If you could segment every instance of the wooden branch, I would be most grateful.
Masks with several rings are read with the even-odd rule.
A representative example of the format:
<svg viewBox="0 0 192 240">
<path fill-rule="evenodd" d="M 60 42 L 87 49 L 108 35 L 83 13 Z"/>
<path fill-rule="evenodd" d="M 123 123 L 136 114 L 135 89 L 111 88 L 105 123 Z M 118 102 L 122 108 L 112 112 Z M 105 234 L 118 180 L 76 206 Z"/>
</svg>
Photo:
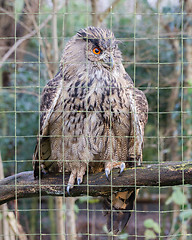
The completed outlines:
<svg viewBox="0 0 192 240">
<path fill-rule="evenodd" d="M 37 29 L 35 29 L 29 33 L 23 36 L 17 41 L 15 43 L 4 55 L 0 61 L 0 68 L 2 67 L 4 63 L 18 47 L 26 40 L 34 36 L 34 35 L 39 33 L 41 29 L 45 27 L 46 25 L 52 18 L 53 17 L 51 13 L 40 25 L 35 28 Z M 63 6 L 65 1 L 64 0 L 58 8 L 58 12 Z M 29 16 L 31 16 L 30 13 Z"/>
<path fill-rule="evenodd" d="M 93 174 L 85 175 L 83 183 L 79 186 L 75 186 L 70 191 L 71 196 L 73 197 L 87 194 L 91 196 L 107 196 L 111 195 L 111 185 L 114 192 L 115 191 L 124 191 L 132 189 L 136 187 L 153 186 L 171 186 L 185 184 L 192 184 L 192 160 L 187 162 L 168 162 L 160 164 L 153 164 L 140 167 L 125 169 L 123 173 L 119 176 L 118 170 L 113 170 L 111 177 L 111 181 L 107 180 L 104 172 Z M 36 180 L 34 179 L 32 171 L 24 172 L 6 178 L 0 181 L 0 205 L 14 199 L 36 197 L 49 195 L 56 196 L 68 196 L 65 185 L 68 181 L 70 175 L 54 174 L 46 174 L 42 179 Z"/>
<path fill-rule="evenodd" d="M 48 58 L 46 48 L 45 48 L 41 34 L 40 30 L 39 32 L 38 30 L 39 26 L 38 28 L 38 21 L 37 23 L 36 18 L 32 11 L 29 1 L 30 0 L 25 0 L 25 2 L 29 12 L 31 12 L 31 14 L 29 14 L 29 18 L 30 18 L 37 33 L 39 43 L 40 43 L 42 53 L 43 53 L 44 58 L 44 62 L 47 68 L 47 71 L 50 79 L 52 79 L 54 76 L 50 68 L 50 62 L 49 64 L 50 60 Z M 52 14 L 52 18 L 53 20 L 53 16 Z"/>
<path fill-rule="evenodd" d="M 117 4 L 122 0 L 114 0 L 110 6 L 102 13 L 99 14 L 98 19 L 99 17 L 99 22 L 102 23 L 106 17 L 110 14 L 112 8 L 113 9 L 117 6 L 115 5 L 119 5 Z"/>
</svg>

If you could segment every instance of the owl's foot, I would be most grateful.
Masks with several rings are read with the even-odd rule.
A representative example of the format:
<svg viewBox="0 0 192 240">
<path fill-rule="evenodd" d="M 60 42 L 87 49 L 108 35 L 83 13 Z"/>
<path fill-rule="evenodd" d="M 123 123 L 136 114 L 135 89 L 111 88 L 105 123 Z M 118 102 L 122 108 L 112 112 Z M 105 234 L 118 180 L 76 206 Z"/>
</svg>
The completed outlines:
<svg viewBox="0 0 192 240">
<path fill-rule="evenodd" d="M 67 186 L 67 192 L 70 196 L 70 189 L 72 189 L 75 183 L 76 178 L 77 179 L 77 183 L 79 186 L 81 182 L 82 184 L 84 174 L 85 174 L 87 166 L 86 163 L 82 163 L 80 167 L 78 168 L 74 168 L 71 172 L 69 180 Z"/>
<path fill-rule="evenodd" d="M 125 163 L 123 162 L 107 162 L 105 165 L 105 173 L 108 180 L 109 180 L 109 177 L 108 177 L 110 173 L 113 168 L 120 168 L 120 174 L 124 171 L 125 167 Z"/>
</svg>

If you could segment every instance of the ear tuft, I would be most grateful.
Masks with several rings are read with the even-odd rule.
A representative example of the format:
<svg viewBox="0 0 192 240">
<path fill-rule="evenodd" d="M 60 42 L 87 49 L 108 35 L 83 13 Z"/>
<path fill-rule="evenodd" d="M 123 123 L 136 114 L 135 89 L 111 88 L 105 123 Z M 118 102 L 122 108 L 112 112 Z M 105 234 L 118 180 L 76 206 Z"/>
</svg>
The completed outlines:
<svg viewBox="0 0 192 240">
<path fill-rule="evenodd" d="M 77 32 L 77 36 L 81 38 L 86 39 L 87 35 L 87 33 L 83 30 L 85 29 L 81 29 Z"/>
</svg>

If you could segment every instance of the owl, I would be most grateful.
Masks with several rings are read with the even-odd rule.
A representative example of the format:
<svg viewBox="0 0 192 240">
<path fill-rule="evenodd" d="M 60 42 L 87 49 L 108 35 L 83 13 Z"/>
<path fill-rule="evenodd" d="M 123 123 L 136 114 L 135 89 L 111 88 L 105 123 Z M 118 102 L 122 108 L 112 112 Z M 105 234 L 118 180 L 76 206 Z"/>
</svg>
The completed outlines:
<svg viewBox="0 0 192 240">
<path fill-rule="evenodd" d="M 65 173 L 69 171 L 70 175 L 67 187 L 67 193 L 76 183 L 81 185 L 85 173 L 95 173 L 100 171 L 104 171 L 108 180 L 113 168 L 118 168 L 121 174 L 126 166 L 128 167 L 140 165 L 142 161 L 142 153 L 144 137 L 144 128 L 147 122 L 148 114 L 148 104 L 145 96 L 143 92 L 134 87 L 133 82 L 123 67 L 121 53 L 118 47 L 118 41 L 110 30 L 91 26 L 84 29 L 79 30 L 75 36 L 67 43 L 62 54 L 58 74 L 51 80 L 47 84 L 42 92 L 41 103 L 40 132 L 33 158 L 34 178 L 42 177 L 46 173 Z M 108 230 L 118 233 L 126 226 L 131 214 L 136 196 L 135 190 L 128 192 L 122 192 L 114 193 L 108 198 L 104 199 L 105 212 L 108 218 L 107 223 Z"/>
</svg>

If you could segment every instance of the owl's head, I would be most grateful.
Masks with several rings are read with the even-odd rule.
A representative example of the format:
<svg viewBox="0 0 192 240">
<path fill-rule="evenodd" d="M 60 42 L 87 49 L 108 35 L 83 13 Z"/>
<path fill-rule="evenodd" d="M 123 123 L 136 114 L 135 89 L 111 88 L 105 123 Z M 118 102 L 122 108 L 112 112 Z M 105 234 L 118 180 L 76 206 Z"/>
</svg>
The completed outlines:
<svg viewBox="0 0 192 240">
<path fill-rule="evenodd" d="M 76 37 L 76 43 L 80 42 L 83 43 L 84 47 L 84 51 L 86 55 L 86 59 L 91 62 L 96 66 L 101 66 L 107 69 L 108 70 L 112 70 L 115 66 L 115 65 L 120 63 L 121 61 L 121 53 L 119 49 L 118 48 L 118 41 L 110 30 L 96 27 L 87 27 L 89 28 L 82 29 L 77 32 Z"/>
<path fill-rule="evenodd" d="M 121 64 L 122 66 L 121 59 L 121 53 L 118 47 L 118 40 L 114 36 L 114 35 L 110 30 L 96 27 L 87 27 L 87 28 L 79 30 L 75 36 L 67 43 L 62 54 L 60 64 L 60 69 L 63 70 L 65 65 L 67 70 L 71 72 L 70 75 L 78 71 L 89 68 L 90 69 L 95 69 L 107 71 L 113 71 L 114 69 L 118 69 Z"/>
</svg>

